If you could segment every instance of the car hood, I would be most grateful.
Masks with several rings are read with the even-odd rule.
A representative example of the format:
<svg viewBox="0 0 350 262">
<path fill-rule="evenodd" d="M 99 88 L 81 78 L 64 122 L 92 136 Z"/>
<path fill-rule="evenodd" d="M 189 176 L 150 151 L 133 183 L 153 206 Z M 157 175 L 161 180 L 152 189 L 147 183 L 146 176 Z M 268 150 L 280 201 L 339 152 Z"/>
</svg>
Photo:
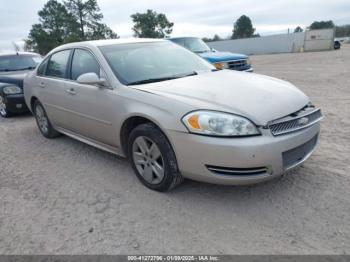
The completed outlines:
<svg viewBox="0 0 350 262">
<path fill-rule="evenodd" d="M 28 72 L 31 72 L 29 71 L 17 71 L 13 72 L 1 72 L 0 75 L 0 85 L 3 84 L 14 84 L 20 87 L 23 87 L 23 80 Z"/>
<path fill-rule="evenodd" d="M 206 52 L 202 53 L 198 53 L 198 55 L 212 63 L 227 61 L 237 60 L 242 59 L 247 59 L 247 56 L 242 54 L 236 54 L 228 52 Z"/>
<path fill-rule="evenodd" d="M 247 117 L 258 125 L 265 125 L 270 121 L 289 115 L 301 109 L 309 102 L 309 98 L 302 92 L 291 84 L 281 80 L 266 76 L 256 74 L 228 70 L 216 71 L 218 72 L 202 73 L 195 76 L 187 77 L 169 81 L 160 82 L 133 87 L 147 92 L 163 96 L 182 102 L 193 107 L 193 111 L 198 109 L 223 111 L 236 114 Z"/>
</svg>

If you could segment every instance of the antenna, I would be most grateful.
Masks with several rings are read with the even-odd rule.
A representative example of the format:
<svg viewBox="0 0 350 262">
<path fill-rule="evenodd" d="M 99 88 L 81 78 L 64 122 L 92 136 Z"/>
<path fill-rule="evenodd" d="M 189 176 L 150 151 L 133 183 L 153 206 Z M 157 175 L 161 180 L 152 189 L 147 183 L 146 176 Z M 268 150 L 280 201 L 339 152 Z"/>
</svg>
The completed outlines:
<svg viewBox="0 0 350 262">
<path fill-rule="evenodd" d="M 18 55 L 18 53 L 20 50 L 19 46 L 14 42 L 12 42 L 12 44 L 15 50 L 17 55 Z"/>
</svg>

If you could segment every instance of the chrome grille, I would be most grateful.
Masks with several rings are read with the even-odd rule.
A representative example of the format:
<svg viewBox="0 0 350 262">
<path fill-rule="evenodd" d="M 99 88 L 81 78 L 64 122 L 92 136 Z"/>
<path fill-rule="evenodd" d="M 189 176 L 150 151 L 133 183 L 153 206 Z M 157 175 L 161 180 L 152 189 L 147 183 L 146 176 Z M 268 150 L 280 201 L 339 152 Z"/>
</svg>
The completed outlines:
<svg viewBox="0 0 350 262">
<path fill-rule="evenodd" d="M 245 60 L 236 60 L 227 62 L 228 64 L 228 68 L 234 70 L 242 70 L 246 68 L 247 64 L 247 60 L 243 59 Z"/>
<path fill-rule="evenodd" d="M 322 113 L 320 109 L 310 108 L 311 107 L 307 107 L 291 115 L 286 117 L 279 120 L 273 121 L 268 124 L 268 127 L 271 131 L 274 136 L 276 136 L 296 131 L 310 126 L 321 120 L 323 117 Z"/>
</svg>

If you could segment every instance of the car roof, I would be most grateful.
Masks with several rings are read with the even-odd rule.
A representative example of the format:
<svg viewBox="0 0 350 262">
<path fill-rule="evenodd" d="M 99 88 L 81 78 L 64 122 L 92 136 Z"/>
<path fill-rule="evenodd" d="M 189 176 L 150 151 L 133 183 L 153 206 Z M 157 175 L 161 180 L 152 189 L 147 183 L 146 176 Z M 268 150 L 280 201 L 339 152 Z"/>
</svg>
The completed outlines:
<svg viewBox="0 0 350 262">
<path fill-rule="evenodd" d="M 142 38 L 126 38 L 124 39 L 116 39 L 98 40 L 86 41 L 70 43 L 60 46 L 54 50 L 58 49 L 71 48 L 85 46 L 93 46 L 97 47 L 110 45 L 121 44 L 143 43 L 154 42 L 161 42 L 165 41 L 164 39 L 160 39 Z"/>
<path fill-rule="evenodd" d="M 33 52 L 20 52 L 12 51 L 8 51 L 6 52 L 0 52 L 0 57 L 3 56 L 15 55 L 26 56 L 39 56 L 41 55 Z"/>
<path fill-rule="evenodd" d="M 174 37 L 166 38 L 170 40 L 175 39 L 185 39 L 192 38 L 201 39 L 198 37 L 190 36 L 187 36 L 183 37 Z"/>
</svg>

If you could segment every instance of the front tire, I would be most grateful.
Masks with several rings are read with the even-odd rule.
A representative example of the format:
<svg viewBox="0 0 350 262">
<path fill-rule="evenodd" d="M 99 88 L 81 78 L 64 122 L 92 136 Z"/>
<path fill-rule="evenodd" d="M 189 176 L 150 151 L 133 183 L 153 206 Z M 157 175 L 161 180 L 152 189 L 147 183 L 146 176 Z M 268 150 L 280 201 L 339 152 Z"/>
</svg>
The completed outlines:
<svg viewBox="0 0 350 262">
<path fill-rule="evenodd" d="M 138 178 L 145 186 L 153 190 L 163 192 L 168 191 L 174 188 L 182 182 L 183 178 L 179 172 L 175 154 L 169 142 L 165 136 L 154 124 L 146 123 L 138 126 L 131 132 L 128 143 L 128 156 L 132 166 Z"/>
<path fill-rule="evenodd" d="M 12 117 L 10 116 L 13 115 L 9 111 L 5 102 L 5 100 L 3 96 L 3 95 L 0 94 L 0 115 L 4 118 Z"/>
<path fill-rule="evenodd" d="M 43 136 L 47 138 L 53 138 L 59 136 L 60 134 L 53 128 L 44 108 L 41 103 L 37 100 L 36 100 L 34 104 L 34 108 L 33 112 L 39 129 Z"/>
</svg>

